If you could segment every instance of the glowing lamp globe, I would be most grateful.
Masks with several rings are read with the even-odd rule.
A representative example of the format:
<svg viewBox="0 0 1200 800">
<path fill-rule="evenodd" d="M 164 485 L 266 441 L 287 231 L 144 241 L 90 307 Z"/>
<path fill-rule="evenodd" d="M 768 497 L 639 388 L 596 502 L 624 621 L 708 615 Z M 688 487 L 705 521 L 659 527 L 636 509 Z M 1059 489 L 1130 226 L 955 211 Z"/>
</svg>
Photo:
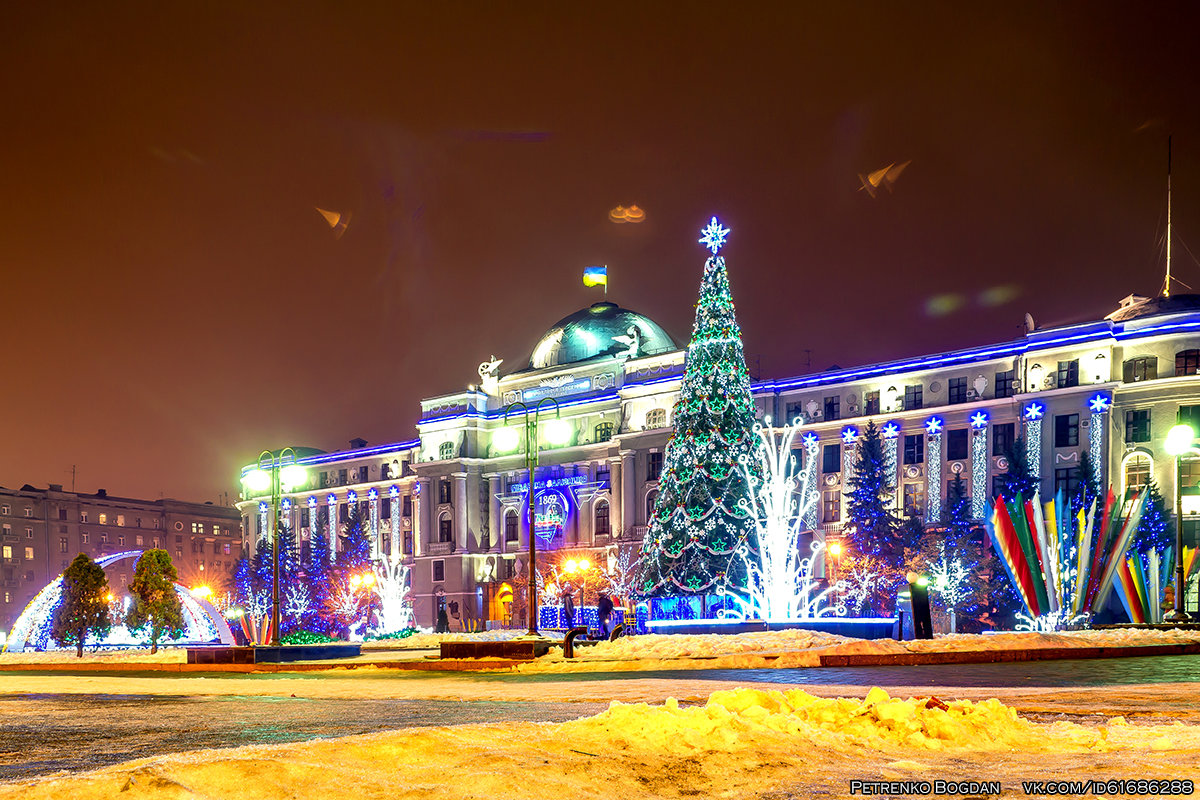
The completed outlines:
<svg viewBox="0 0 1200 800">
<path fill-rule="evenodd" d="M 516 450 L 519 444 L 519 434 L 517 429 L 512 426 L 506 426 L 496 430 L 492 434 L 492 444 L 494 449 L 499 452 L 512 452 Z"/>
<path fill-rule="evenodd" d="M 1195 434 L 1191 427 L 1185 424 L 1181 424 L 1173 427 L 1168 431 L 1164 445 L 1167 453 L 1173 456 L 1178 456 L 1189 451 L 1192 447 L 1195 438 Z"/>
<path fill-rule="evenodd" d="M 281 468 L 280 475 L 281 485 L 286 488 L 295 488 L 305 486 L 308 482 L 308 473 L 305 468 L 297 464 L 290 464 Z"/>
<path fill-rule="evenodd" d="M 829 545 L 829 551 L 832 556 L 837 557 L 841 555 L 842 551 L 842 545 L 838 542 L 834 542 Z"/>
<path fill-rule="evenodd" d="M 581 571 L 585 571 L 591 568 L 590 560 L 586 559 L 581 559 L 578 563 L 578 567 Z"/>
<path fill-rule="evenodd" d="M 546 439 L 550 444 L 558 446 L 564 445 L 570 441 L 572 431 L 569 423 L 559 418 L 556 418 L 545 424 L 545 433 Z"/>
<path fill-rule="evenodd" d="M 578 563 L 574 559 L 570 559 L 565 562 L 565 571 L 568 573 L 574 573 L 578 567 Z"/>
<path fill-rule="evenodd" d="M 257 468 L 247 473 L 243 478 L 243 483 L 249 490 L 257 492 L 264 492 L 269 490 L 271 485 L 271 475 L 265 470 Z"/>
</svg>

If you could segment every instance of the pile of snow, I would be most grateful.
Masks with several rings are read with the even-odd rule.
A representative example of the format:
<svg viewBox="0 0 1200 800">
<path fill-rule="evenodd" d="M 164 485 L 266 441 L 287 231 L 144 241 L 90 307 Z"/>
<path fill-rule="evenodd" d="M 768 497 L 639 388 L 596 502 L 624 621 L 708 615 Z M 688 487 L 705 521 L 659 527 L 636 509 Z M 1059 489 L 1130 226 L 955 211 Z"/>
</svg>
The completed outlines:
<svg viewBox="0 0 1200 800">
<path fill-rule="evenodd" d="M 619 747 L 655 750 L 680 756 L 757 747 L 782 737 L 799 744 L 814 745 L 842 750 L 855 746 L 873 749 L 918 748 L 925 750 L 1024 751 L 1102 750 L 1117 749 L 1107 741 L 1109 731 L 1065 722 L 1042 726 L 1019 717 L 1016 710 L 993 698 L 984 701 L 956 700 L 945 703 L 935 698 L 895 699 L 876 686 L 863 699 L 819 698 L 801 690 L 774 690 L 740 689 L 714 692 L 703 706 L 682 707 L 673 698 L 661 706 L 616 703 L 597 716 L 563 724 L 564 734 L 606 738 Z M 1155 750 L 1173 749 L 1173 739 L 1169 736 L 1148 742 L 1133 736 L 1125 746 L 1149 746 Z M 1119 717 L 1115 725 L 1127 725 Z"/>
<path fill-rule="evenodd" d="M 77 657 L 74 649 L 62 650 L 11 652 L 0 653 L 0 664 L 93 663 L 155 663 L 186 663 L 186 650 L 182 648 L 160 649 L 156 654 L 151 654 L 150 647 L 115 650 L 90 651 L 85 649 L 82 657 Z"/>
<path fill-rule="evenodd" d="M 399 649 L 437 649 L 441 642 L 480 641 L 502 641 L 517 638 L 528 633 L 523 629 L 497 629 L 489 631 L 470 632 L 433 633 L 425 630 L 402 639 L 386 639 L 363 642 L 363 651 Z"/>
</svg>

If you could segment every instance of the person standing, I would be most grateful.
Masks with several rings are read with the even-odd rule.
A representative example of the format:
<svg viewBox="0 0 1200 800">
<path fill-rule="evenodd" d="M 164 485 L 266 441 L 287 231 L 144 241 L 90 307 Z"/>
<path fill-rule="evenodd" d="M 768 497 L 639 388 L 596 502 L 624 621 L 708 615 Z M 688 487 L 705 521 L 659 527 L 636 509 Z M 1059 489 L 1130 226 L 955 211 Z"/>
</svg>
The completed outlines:
<svg viewBox="0 0 1200 800">
<path fill-rule="evenodd" d="M 608 639 L 610 634 L 609 629 L 609 622 L 614 606 L 613 602 L 609 596 L 604 593 L 599 593 L 597 603 L 597 613 L 600 626 L 600 631 L 602 639 Z"/>
<path fill-rule="evenodd" d="M 569 629 L 575 626 L 575 610 L 573 598 L 569 587 L 564 595 L 563 606 L 564 612 L 566 619 L 566 627 Z"/>
</svg>

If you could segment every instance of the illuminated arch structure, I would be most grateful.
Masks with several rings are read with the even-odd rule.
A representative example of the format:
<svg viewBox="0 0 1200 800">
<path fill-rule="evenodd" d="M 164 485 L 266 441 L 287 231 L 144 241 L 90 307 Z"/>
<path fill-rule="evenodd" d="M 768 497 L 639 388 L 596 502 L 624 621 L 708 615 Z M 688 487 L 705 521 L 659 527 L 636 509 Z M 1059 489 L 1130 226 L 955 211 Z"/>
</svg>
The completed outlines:
<svg viewBox="0 0 1200 800">
<path fill-rule="evenodd" d="M 61 598 L 62 574 L 43 588 L 29 604 L 14 625 L 4 648 L 4 652 L 21 652 L 25 650 L 45 650 L 51 647 L 51 632 L 53 612 Z M 226 645 L 236 644 L 232 632 L 220 613 L 209 602 L 195 595 L 183 585 L 176 583 L 175 588 L 181 600 L 186 633 L 179 639 L 165 642 L 171 644 L 196 644 L 218 641 Z M 137 558 L 142 554 L 142 550 L 133 550 L 99 557 L 95 562 L 102 568 L 123 560 Z M 112 642 L 107 638 L 93 643 L 101 645 Z"/>
</svg>

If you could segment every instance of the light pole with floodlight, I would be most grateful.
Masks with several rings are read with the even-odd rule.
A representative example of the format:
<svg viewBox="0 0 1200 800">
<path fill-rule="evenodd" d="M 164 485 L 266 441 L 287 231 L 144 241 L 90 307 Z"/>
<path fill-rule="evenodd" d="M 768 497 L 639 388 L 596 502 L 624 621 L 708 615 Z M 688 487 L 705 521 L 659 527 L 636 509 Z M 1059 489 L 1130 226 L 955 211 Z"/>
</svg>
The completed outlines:
<svg viewBox="0 0 1200 800">
<path fill-rule="evenodd" d="M 280 607 L 279 586 L 279 561 L 281 538 L 280 506 L 282 493 L 305 486 L 308 481 L 307 469 L 296 463 L 296 454 L 293 448 L 287 446 L 276 454 L 266 449 L 260 454 L 257 467 L 243 476 L 243 483 L 249 490 L 261 492 L 270 491 L 274 513 L 272 555 L 272 599 L 271 646 L 279 646 Z"/>
<path fill-rule="evenodd" d="M 1185 609 L 1185 596 L 1186 590 L 1183 554 L 1182 522 L 1183 518 L 1182 497 L 1182 463 L 1183 455 L 1195 451 L 1195 432 L 1189 425 L 1179 424 L 1169 429 L 1165 442 L 1165 451 L 1175 457 L 1175 522 L 1176 534 L 1175 548 L 1176 578 L 1175 609 L 1164 621 L 1178 623 L 1187 622 L 1189 618 Z"/>
<path fill-rule="evenodd" d="M 568 422 L 561 419 L 559 403 L 553 398 L 543 398 L 532 408 L 518 400 L 505 408 L 505 425 L 492 435 L 492 446 L 499 452 L 510 453 L 520 446 L 520 433 L 516 426 L 509 426 L 507 422 L 515 409 L 524 414 L 525 458 L 528 473 L 527 506 L 529 526 L 528 592 L 529 637 L 538 637 L 536 581 L 536 546 L 534 501 L 535 495 L 535 474 L 538 463 L 538 430 L 539 416 L 545 403 L 552 404 L 555 416 L 547 425 L 547 441 L 553 445 L 563 445 L 569 440 L 571 432 Z"/>
</svg>

